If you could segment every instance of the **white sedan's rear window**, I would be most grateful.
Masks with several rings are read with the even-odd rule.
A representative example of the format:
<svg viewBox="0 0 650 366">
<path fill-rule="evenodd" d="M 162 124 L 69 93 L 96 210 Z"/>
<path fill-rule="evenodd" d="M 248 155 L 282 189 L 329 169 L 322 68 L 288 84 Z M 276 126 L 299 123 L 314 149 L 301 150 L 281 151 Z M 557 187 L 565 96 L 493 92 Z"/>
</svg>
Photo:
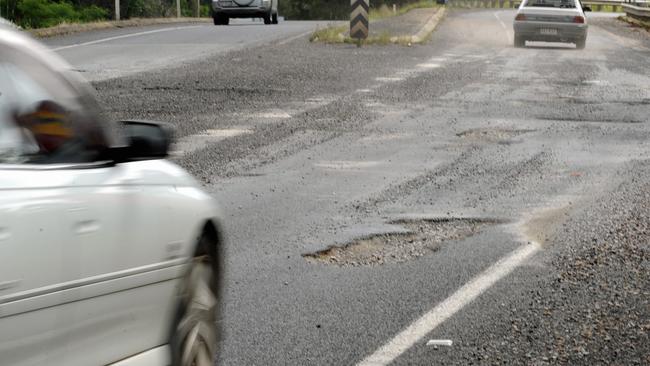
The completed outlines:
<svg viewBox="0 0 650 366">
<path fill-rule="evenodd" d="M 577 3 L 573 0 L 527 0 L 525 4 L 526 7 L 540 7 L 561 8 L 575 8 Z"/>
</svg>

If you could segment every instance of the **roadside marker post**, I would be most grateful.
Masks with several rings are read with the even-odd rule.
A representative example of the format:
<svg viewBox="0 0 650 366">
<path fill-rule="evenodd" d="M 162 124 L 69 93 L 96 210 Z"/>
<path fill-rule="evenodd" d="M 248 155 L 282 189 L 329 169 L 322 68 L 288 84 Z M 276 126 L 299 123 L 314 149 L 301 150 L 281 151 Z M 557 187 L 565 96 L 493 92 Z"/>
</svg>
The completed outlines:
<svg viewBox="0 0 650 366">
<path fill-rule="evenodd" d="M 369 0 L 351 0 L 351 8 L 350 33 L 350 37 L 357 39 L 357 46 L 361 47 L 362 40 L 368 38 L 369 28 L 369 21 L 368 17 L 369 9 Z"/>
</svg>

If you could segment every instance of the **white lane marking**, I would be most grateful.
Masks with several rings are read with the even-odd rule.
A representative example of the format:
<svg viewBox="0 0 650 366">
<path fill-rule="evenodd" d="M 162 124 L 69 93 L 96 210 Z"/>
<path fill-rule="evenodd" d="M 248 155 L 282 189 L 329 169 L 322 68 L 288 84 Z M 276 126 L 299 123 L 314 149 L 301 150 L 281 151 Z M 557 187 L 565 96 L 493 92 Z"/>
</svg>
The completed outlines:
<svg viewBox="0 0 650 366">
<path fill-rule="evenodd" d="M 277 45 L 284 45 L 289 43 L 295 40 L 310 34 L 314 32 L 312 31 L 307 31 L 292 37 L 288 38 L 277 43 Z"/>
<path fill-rule="evenodd" d="M 357 89 L 356 92 L 363 93 L 370 93 L 373 91 L 370 89 Z"/>
<path fill-rule="evenodd" d="M 435 307 L 398 334 L 374 353 L 359 363 L 358 366 L 384 366 L 390 363 L 445 321 L 471 302 L 501 279 L 510 273 L 517 267 L 535 253 L 542 247 L 534 241 L 513 251 L 464 285 L 451 296 Z"/>
<path fill-rule="evenodd" d="M 376 81 L 385 82 L 391 82 L 402 81 L 406 79 L 402 77 L 401 77 L 379 77 L 375 78 Z"/>
<path fill-rule="evenodd" d="M 599 80 L 585 80 L 587 81 L 583 81 L 583 84 L 602 85 L 608 84 L 607 81 Z"/>
<path fill-rule="evenodd" d="M 209 129 L 199 134 L 192 136 L 204 136 L 220 138 L 225 138 L 237 136 L 243 134 L 249 134 L 253 132 L 251 129 L 242 129 L 234 128 L 232 129 Z"/>
<path fill-rule="evenodd" d="M 232 128 L 230 129 L 209 129 L 200 133 L 183 137 L 176 142 L 172 155 L 179 156 L 204 148 L 215 142 L 241 135 L 254 133 L 252 129 L 244 128 Z"/>
<path fill-rule="evenodd" d="M 438 68 L 442 65 L 435 63 L 424 63 L 422 64 L 418 64 L 417 67 L 424 68 Z"/>
<path fill-rule="evenodd" d="M 426 344 L 428 346 L 451 346 L 453 345 L 453 341 L 451 340 L 437 340 L 431 339 L 433 340 L 429 340 Z"/>
<path fill-rule="evenodd" d="M 78 47 L 91 45 L 108 42 L 115 40 L 134 37 L 156 33 L 172 31 L 182 29 L 188 29 L 192 28 L 203 27 L 204 26 L 185 26 L 183 27 L 178 27 L 159 29 L 155 30 L 132 33 L 127 34 L 119 36 L 110 37 L 92 41 L 74 44 L 65 46 L 58 47 L 51 49 L 54 51 L 58 51 Z"/>
<path fill-rule="evenodd" d="M 510 33 L 510 32 L 507 26 L 506 25 L 499 16 L 499 12 L 495 12 L 493 13 L 495 17 L 499 22 L 505 31 L 506 33 L 506 39 L 509 44 L 511 40 Z"/>
<path fill-rule="evenodd" d="M 314 164 L 314 166 L 321 168 L 335 170 L 355 170 L 374 167 L 379 165 L 382 163 L 378 161 L 322 161 Z"/>
<path fill-rule="evenodd" d="M 253 118 L 272 119 L 285 119 L 293 117 L 288 113 L 284 111 L 280 110 L 271 110 L 273 111 L 263 112 L 257 113 L 252 115 Z"/>
</svg>

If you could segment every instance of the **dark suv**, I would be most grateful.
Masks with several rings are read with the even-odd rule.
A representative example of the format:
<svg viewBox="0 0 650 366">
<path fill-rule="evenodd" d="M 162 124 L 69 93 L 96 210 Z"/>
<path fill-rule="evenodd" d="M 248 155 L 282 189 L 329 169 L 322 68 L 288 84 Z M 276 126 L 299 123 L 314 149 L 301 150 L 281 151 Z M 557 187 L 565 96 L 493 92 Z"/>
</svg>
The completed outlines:
<svg viewBox="0 0 650 366">
<path fill-rule="evenodd" d="M 229 18 L 263 18 L 265 24 L 278 24 L 278 0 L 212 0 L 212 14 L 215 25 L 229 25 Z"/>
</svg>

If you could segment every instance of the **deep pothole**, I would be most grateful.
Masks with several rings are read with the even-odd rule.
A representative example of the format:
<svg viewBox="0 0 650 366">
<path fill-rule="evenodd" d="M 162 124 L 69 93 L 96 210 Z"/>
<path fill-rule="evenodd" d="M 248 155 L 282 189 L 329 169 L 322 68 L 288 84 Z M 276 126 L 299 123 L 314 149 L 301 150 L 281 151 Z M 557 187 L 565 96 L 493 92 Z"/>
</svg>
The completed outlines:
<svg viewBox="0 0 650 366">
<path fill-rule="evenodd" d="M 534 131 L 530 129 L 516 129 L 494 128 L 478 128 L 474 129 L 470 129 L 456 134 L 456 136 L 470 140 L 494 142 L 500 143 L 511 142 L 511 139 L 517 136 Z"/>
<path fill-rule="evenodd" d="M 392 223 L 404 226 L 409 231 L 405 233 L 380 234 L 357 239 L 349 243 L 337 246 L 331 246 L 326 249 L 312 253 L 303 254 L 304 258 L 311 262 L 342 266 L 360 266 L 379 265 L 391 263 L 399 263 L 408 261 L 431 254 L 437 251 L 446 243 L 461 240 L 475 235 L 487 227 L 502 223 L 503 220 L 475 218 L 440 218 L 414 221 L 400 221 Z"/>
</svg>

